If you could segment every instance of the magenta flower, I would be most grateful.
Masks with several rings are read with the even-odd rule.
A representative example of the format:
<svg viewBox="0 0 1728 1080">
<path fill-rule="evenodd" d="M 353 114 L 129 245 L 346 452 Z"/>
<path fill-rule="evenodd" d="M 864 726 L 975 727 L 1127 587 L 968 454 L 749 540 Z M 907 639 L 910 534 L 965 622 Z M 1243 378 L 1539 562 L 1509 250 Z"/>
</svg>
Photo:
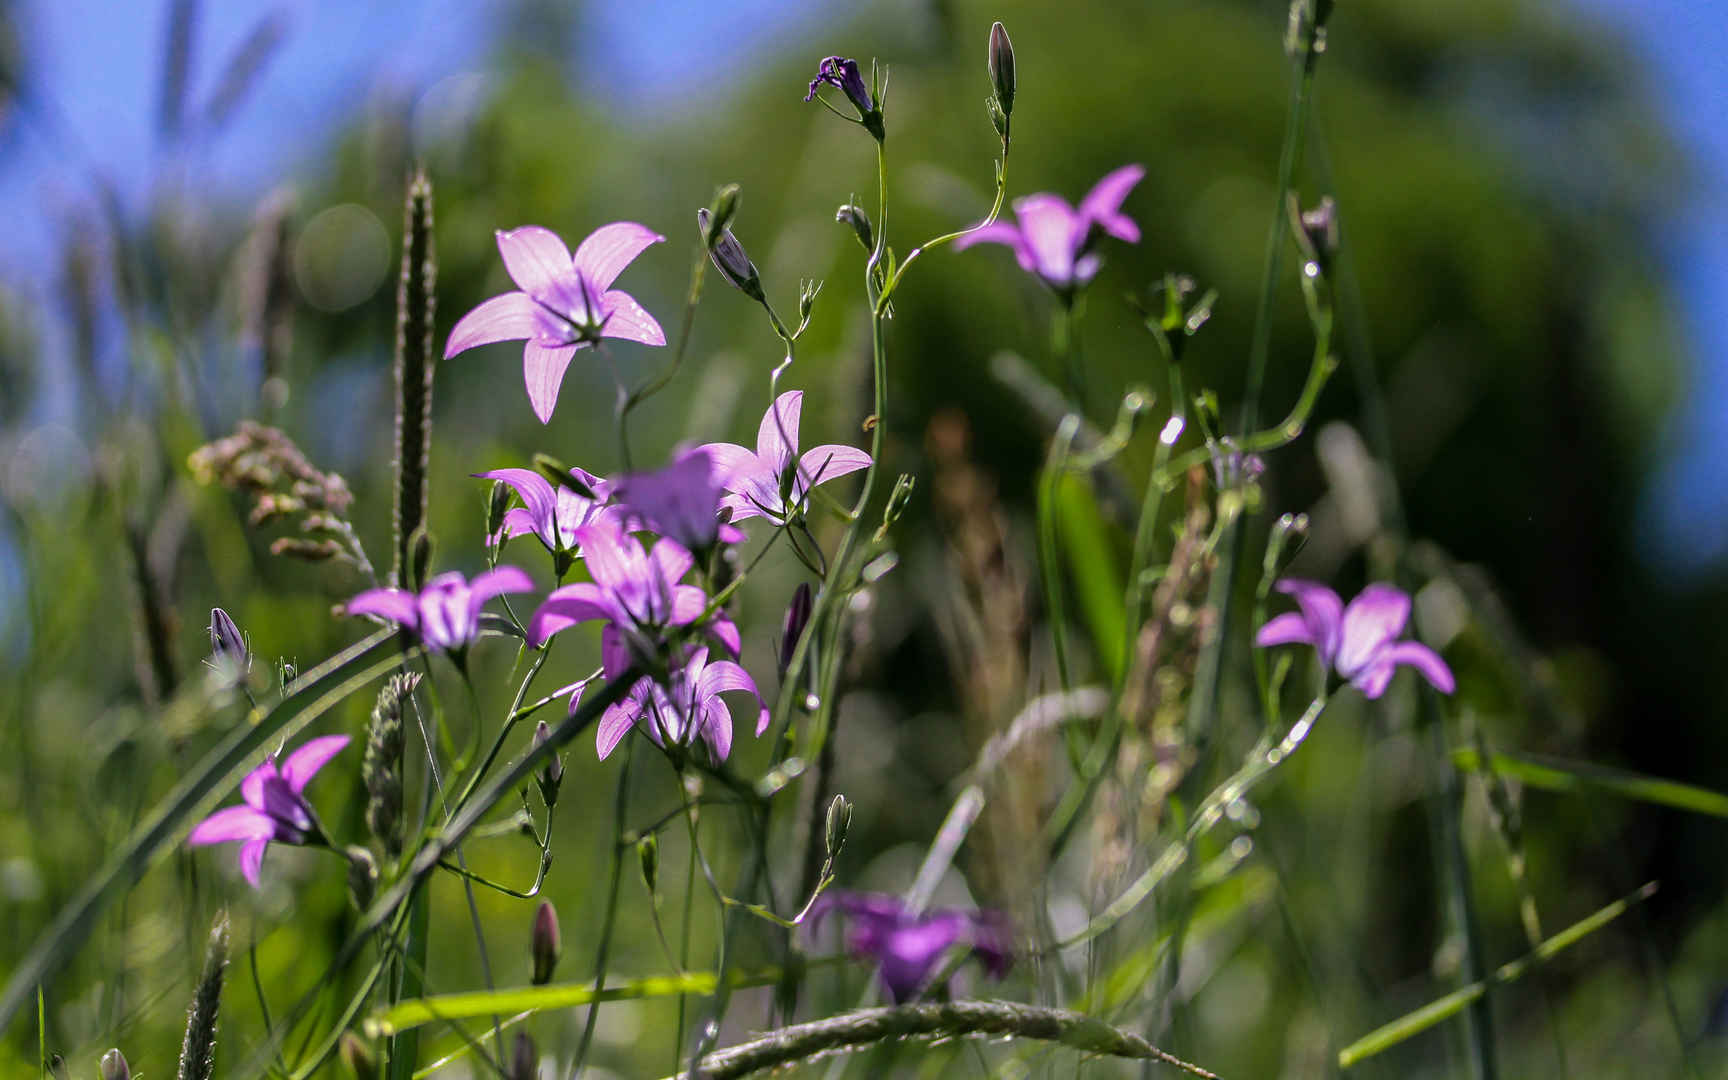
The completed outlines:
<svg viewBox="0 0 1728 1080">
<path fill-rule="evenodd" d="M 755 733 L 759 737 L 768 726 L 770 716 L 750 675 L 738 664 L 725 660 L 709 661 L 706 647 L 690 647 L 682 662 L 671 667 L 666 684 L 647 677 L 640 679 L 625 696 L 605 710 L 597 727 L 597 754 L 604 761 L 633 726 L 640 725 L 656 744 L 687 746 L 700 737 L 717 762 L 727 759 L 732 742 L 731 712 L 718 695 L 734 691 L 748 693 L 758 704 L 758 716 Z M 608 679 L 622 674 L 630 665 L 626 650 L 615 640 L 610 648 L 603 643 L 603 662 Z"/>
<path fill-rule="evenodd" d="M 613 222 L 590 233 L 572 257 L 559 236 L 537 225 L 497 232 L 497 243 L 508 273 L 520 289 L 488 299 L 465 315 L 452 330 L 444 353 L 447 359 L 470 348 L 499 341 L 525 339 L 524 372 L 528 395 L 534 411 L 544 424 L 552 414 L 564 374 L 577 349 L 595 344 L 603 337 L 619 338 L 656 346 L 666 345 L 661 325 L 627 293 L 610 287 L 618 276 L 646 247 L 665 238 L 634 222 Z"/>
<path fill-rule="evenodd" d="M 611 491 L 611 484 L 579 468 L 571 468 L 572 475 L 596 497 L 588 499 L 563 484 L 555 484 L 533 469 L 505 468 L 474 475 L 478 478 L 498 480 L 508 485 L 524 504 L 506 511 L 498 534 L 487 537 L 488 544 L 498 544 L 503 538 L 532 533 L 555 556 L 577 551 L 575 530 L 585 525 L 613 516 L 616 510 L 607 504 Z"/>
<path fill-rule="evenodd" d="M 418 594 L 398 588 L 378 588 L 359 593 L 344 606 L 348 615 L 374 615 L 396 623 L 415 634 L 424 645 L 459 656 L 478 636 L 480 611 L 486 602 L 499 594 L 529 592 L 535 588 L 527 573 L 508 564 L 480 574 L 469 583 L 458 571 L 435 576 Z"/>
<path fill-rule="evenodd" d="M 887 894 L 834 891 L 820 897 L 812 914 L 817 921 L 836 908 L 848 919 L 847 948 L 854 957 L 879 963 L 881 981 L 895 1003 L 910 1000 L 923 991 L 947 954 L 958 947 L 971 951 L 994 979 L 1004 977 L 1012 963 L 1011 930 L 1006 917 L 997 912 L 942 909 L 913 914 L 898 897 Z"/>
<path fill-rule="evenodd" d="M 188 844 L 201 845 L 240 841 L 240 868 L 245 879 L 257 889 L 261 862 L 270 841 L 295 845 L 328 844 L 315 815 L 302 794 L 311 778 L 351 741 L 347 735 L 334 735 L 312 739 L 286 758 L 280 770 L 272 753 L 240 782 L 244 805 L 220 809 L 194 827 L 188 837 Z"/>
<path fill-rule="evenodd" d="M 872 465 L 870 454 L 853 447 L 835 444 L 819 446 L 798 457 L 802 391 L 789 391 L 779 395 L 760 423 L 756 452 L 730 443 L 712 443 L 698 449 L 708 450 L 719 465 L 727 493 L 719 505 L 731 509 L 733 521 L 760 515 L 779 525 L 802 515 L 809 491 L 817 485 Z"/>
<path fill-rule="evenodd" d="M 719 541 L 736 544 L 745 538 L 741 530 L 719 519 L 727 473 L 713 447 L 696 447 L 680 453 L 670 465 L 654 472 L 622 476 L 614 481 L 613 492 L 625 508 L 630 529 L 647 529 L 673 539 L 688 550 L 705 551 Z"/>
<path fill-rule="evenodd" d="M 1041 193 L 1019 198 L 1014 204 L 1018 225 L 999 221 L 964 234 L 953 244 L 957 251 L 979 243 L 1000 243 L 1011 246 L 1022 269 L 1036 275 L 1061 297 L 1068 298 L 1091 281 L 1101 267 L 1101 258 L 1094 250 L 1101 233 L 1135 244 L 1141 237 L 1137 224 L 1119 211 L 1125 198 L 1144 176 L 1145 169 L 1136 163 L 1118 168 L 1101 179 L 1084 198 L 1077 210 L 1059 195 Z"/>
<path fill-rule="evenodd" d="M 700 587 L 678 583 L 695 563 L 690 551 L 671 538 L 662 538 L 646 553 L 639 541 L 609 521 L 581 527 L 574 533 L 593 581 L 567 585 L 553 591 L 534 613 L 528 624 L 528 643 L 537 649 L 559 631 L 584 621 L 603 620 L 602 657 L 630 657 L 657 664 L 666 651 L 666 631 L 694 623 L 708 607 L 708 597 Z M 705 628 L 735 656 L 742 643 L 735 625 L 720 611 Z"/>
<path fill-rule="evenodd" d="M 1336 593 L 1320 583 L 1297 579 L 1283 579 L 1276 585 L 1279 591 L 1294 597 L 1301 611 L 1276 616 L 1260 628 L 1255 639 L 1257 645 L 1307 644 L 1317 647 L 1322 663 L 1356 686 L 1369 700 L 1382 696 L 1399 664 L 1412 666 L 1439 691 L 1449 694 L 1455 690 L 1454 676 L 1443 660 L 1431 649 L 1415 641 L 1395 640 L 1403 633 L 1412 607 L 1409 595 L 1387 584 L 1371 584 L 1345 607 Z"/>
</svg>

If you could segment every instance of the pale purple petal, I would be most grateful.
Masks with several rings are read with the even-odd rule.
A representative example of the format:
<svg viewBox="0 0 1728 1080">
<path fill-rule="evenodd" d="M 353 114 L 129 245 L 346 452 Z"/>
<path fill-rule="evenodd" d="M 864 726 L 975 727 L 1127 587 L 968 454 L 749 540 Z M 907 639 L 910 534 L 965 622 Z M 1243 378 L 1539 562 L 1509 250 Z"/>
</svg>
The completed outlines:
<svg viewBox="0 0 1728 1080">
<path fill-rule="evenodd" d="M 503 468 L 477 474 L 476 477 L 497 480 L 506 483 L 524 503 L 525 508 L 535 522 L 549 520 L 552 516 L 556 495 L 551 482 L 537 471 L 523 468 Z"/>
<path fill-rule="evenodd" d="M 272 754 L 251 771 L 242 779 L 240 788 L 242 797 L 246 804 L 262 813 L 266 808 L 265 790 L 268 782 L 281 776 Z"/>
<path fill-rule="evenodd" d="M 615 623 L 607 623 L 601 630 L 601 646 L 602 670 L 606 678 L 613 679 L 623 674 L 630 667 L 631 658 L 628 646 L 621 631 Z"/>
<path fill-rule="evenodd" d="M 619 613 L 609 594 L 594 584 L 585 582 L 565 586 L 554 591 L 537 609 L 531 617 L 527 630 L 527 640 L 530 647 L 539 648 L 553 635 L 578 623 L 598 619 L 614 619 Z"/>
<path fill-rule="evenodd" d="M 1343 613 L 1335 667 L 1341 676 L 1351 679 L 1377 659 L 1377 654 L 1402 633 L 1409 617 L 1411 602 L 1408 595 L 1392 586 L 1384 584 L 1374 584 L 1367 587 L 1353 599 Z"/>
<path fill-rule="evenodd" d="M 1110 235 L 1130 243 L 1138 242 L 1141 236 L 1137 224 L 1118 211 L 1127 196 L 1145 175 L 1145 168 L 1135 163 L 1116 169 L 1101 179 L 1081 202 L 1079 209 L 1081 216 L 1098 225 Z"/>
<path fill-rule="evenodd" d="M 760 463 L 778 476 L 784 474 L 789 467 L 798 447 L 803 393 L 795 390 L 782 393 L 766 412 L 759 426 L 756 455 Z"/>
<path fill-rule="evenodd" d="M 734 662 L 719 659 L 703 667 L 696 681 L 696 695 L 700 699 L 731 691 L 743 691 L 759 698 L 758 688 L 746 670 Z"/>
<path fill-rule="evenodd" d="M 584 559 L 594 583 L 610 592 L 619 592 L 629 588 L 642 577 L 645 568 L 640 543 L 608 522 L 586 525 L 575 530 L 575 537 L 584 554 Z M 551 594 L 556 596 L 565 591 L 561 589 Z"/>
<path fill-rule="evenodd" d="M 544 299 L 557 280 L 573 278 L 571 257 L 563 241 L 553 232 L 543 227 L 530 225 L 496 233 L 498 247 L 508 273 L 517 286 L 531 297 Z"/>
<path fill-rule="evenodd" d="M 717 700 L 713 700 L 701 705 L 700 735 L 709 745 L 714 757 L 718 761 L 725 761 L 728 757 L 731 749 L 733 732 L 730 713 L 724 704 Z"/>
<path fill-rule="evenodd" d="M 685 626 L 696 620 L 707 608 L 708 598 L 702 589 L 693 585 L 676 585 L 672 591 L 671 611 L 666 620 L 667 626 Z"/>
<path fill-rule="evenodd" d="M 1455 679 L 1449 667 L 1439 655 L 1426 646 L 1414 641 L 1399 641 L 1391 644 L 1378 655 L 1377 662 L 1384 661 L 1389 665 L 1402 664 L 1414 667 L 1430 684 L 1443 693 L 1450 694 L 1455 691 Z"/>
<path fill-rule="evenodd" d="M 525 571 L 510 565 L 501 565 L 475 577 L 469 585 L 468 612 L 469 625 L 477 627 L 477 621 L 482 608 L 487 601 L 500 594 L 530 592 L 534 590 L 533 581 Z"/>
<path fill-rule="evenodd" d="M 674 584 L 684 577 L 694 564 L 694 557 L 685 547 L 669 537 L 663 537 L 654 546 L 648 557 L 660 579 L 669 584 Z"/>
<path fill-rule="evenodd" d="M 706 452 L 713 465 L 713 473 L 723 486 L 730 489 L 732 477 L 743 471 L 754 468 L 758 459 L 756 453 L 737 444 L 723 443 L 710 443 L 701 445 L 696 449 Z"/>
<path fill-rule="evenodd" d="M 1255 637 L 1255 645 L 1263 647 L 1292 644 L 1319 645 L 1309 621 L 1300 613 L 1290 612 L 1275 617 L 1262 626 Z"/>
<path fill-rule="evenodd" d="M 658 321 L 631 296 L 620 290 L 612 290 L 605 293 L 601 301 L 601 310 L 604 321 L 600 336 L 629 340 L 652 346 L 663 346 L 667 343 L 664 332 Z"/>
<path fill-rule="evenodd" d="M 218 810 L 193 828 L 187 838 L 188 843 L 194 845 L 207 845 L 235 841 L 268 840 L 275 831 L 275 820 L 249 806 L 235 806 Z"/>
<path fill-rule="evenodd" d="M 1026 250 L 1032 262 L 1028 268 L 1053 285 L 1062 286 L 1073 281 L 1073 264 L 1077 248 L 1084 235 L 1084 224 L 1066 200 L 1051 194 L 1037 194 L 1016 200 L 1015 207 Z"/>
<path fill-rule="evenodd" d="M 649 246 L 666 239 L 644 225 L 632 222 L 620 221 L 601 226 L 580 243 L 572 261 L 574 268 L 585 276 L 598 291 L 607 291 L 622 271 Z"/>
<path fill-rule="evenodd" d="M 461 318 L 450 333 L 444 355 L 448 359 L 470 348 L 499 341 L 529 339 L 537 333 L 537 306 L 531 297 L 519 290 L 493 297 L 483 302 Z"/>
<path fill-rule="evenodd" d="M 419 612 L 416 595 L 405 590 L 393 588 L 378 588 L 364 591 L 351 599 L 343 606 L 348 615 L 373 615 L 415 629 L 419 623 Z"/>
<path fill-rule="evenodd" d="M 1295 599 L 1309 625 L 1312 643 L 1318 648 L 1323 664 L 1333 666 L 1337 655 L 1343 608 L 1342 602 L 1334 591 L 1321 584 L 1303 579 L 1288 578 L 1278 582 L 1277 590 Z"/>
<path fill-rule="evenodd" d="M 281 772 L 289 787 L 296 794 L 301 793 L 310 779 L 330 760 L 351 742 L 348 735 L 331 735 L 310 740 L 287 757 L 281 768 Z"/>
<path fill-rule="evenodd" d="M 1024 252 L 1024 243 L 1020 229 L 1016 226 L 1002 221 L 998 221 L 983 227 L 969 231 L 956 238 L 952 246 L 957 252 L 979 243 L 1000 243 L 1013 247 L 1024 265 L 1029 261 L 1029 255 Z"/>
<path fill-rule="evenodd" d="M 540 524 L 528 509 L 521 507 L 515 507 L 507 511 L 501 523 L 499 536 L 488 537 L 487 544 L 496 544 L 501 537 L 513 538 L 525 534 L 540 536 Z"/>
<path fill-rule="evenodd" d="M 640 710 L 640 705 L 631 698 L 627 697 L 607 707 L 597 725 L 596 744 L 598 760 L 605 760 L 634 725 L 634 719 Z"/>
<path fill-rule="evenodd" d="M 259 838 L 245 842 L 240 849 L 239 858 L 241 872 L 250 885 L 255 888 L 260 888 L 260 875 L 262 859 L 269 844 L 269 838 Z"/>
<path fill-rule="evenodd" d="M 531 340 L 524 345 L 524 372 L 526 388 L 533 410 L 542 423 L 548 423 L 554 410 L 564 374 L 577 349 L 577 345 L 545 346 Z"/>
<path fill-rule="evenodd" d="M 873 463 L 870 455 L 861 449 L 839 444 L 824 444 L 806 452 L 800 460 L 800 472 L 808 488 L 869 467 Z"/>
<path fill-rule="evenodd" d="M 709 633 L 727 649 L 734 657 L 741 652 L 741 636 L 735 624 L 722 612 L 717 612 L 707 629 Z"/>
</svg>

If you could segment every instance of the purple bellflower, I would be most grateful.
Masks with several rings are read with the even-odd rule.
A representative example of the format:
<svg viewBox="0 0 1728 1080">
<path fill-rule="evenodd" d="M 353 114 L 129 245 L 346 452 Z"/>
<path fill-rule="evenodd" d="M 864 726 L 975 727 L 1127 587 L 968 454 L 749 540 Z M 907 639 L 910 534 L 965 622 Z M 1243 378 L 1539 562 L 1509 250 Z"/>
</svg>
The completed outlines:
<svg viewBox="0 0 1728 1080">
<path fill-rule="evenodd" d="M 665 335 L 657 320 L 625 292 L 610 287 L 619 275 L 643 250 L 664 237 L 634 222 L 615 222 L 596 229 L 579 246 L 573 257 L 557 234 L 535 225 L 497 233 L 497 243 L 507 271 L 519 289 L 487 300 L 466 314 L 452 330 L 445 351 L 446 359 L 473 347 L 500 341 L 525 339 L 524 374 L 530 403 L 542 424 L 550 420 L 567 366 L 578 349 L 596 344 L 604 336 L 664 347 Z"/>
<path fill-rule="evenodd" d="M 1000 979 L 1012 965 L 1012 934 L 1006 917 L 997 912 L 938 909 L 918 914 L 911 912 L 900 898 L 887 894 L 832 891 L 820 897 L 812 914 L 817 921 L 836 908 L 848 919 L 846 947 L 854 957 L 878 962 L 882 984 L 896 1003 L 911 1000 L 924 990 L 950 950 L 965 949 L 978 958 L 989 975 Z"/>
<path fill-rule="evenodd" d="M 672 666 L 665 683 L 644 676 L 623 697 L 604 711 L 597 728 L 597 754 L 604 761 L 633 726 L 640 725 L 656 744 L 687 746 L 698 738 L 706 743 L 715 761 L 725 761 L 732 745 L 732 717 L 720 694 L 733 691 L 748 693 L 757 703 L 758 715 L 755 733 L 758 737 L 766 730 L 770 717 L 752 678 L 741 666 L 728 660 L 708 660 L 708 648 L 697 646 L 687 650 L 682 662 Z M 611 647 L 603 646 L 603 663 L 608 679 L 622 674 L 629 666 L 628 651 L 615 641 Z M 572 696 L 572 710 L 579 695 Z"/>
<path fill-rule="evenodd" d="M 719 464 L 727 493 L 719 505 L 731 509 L 733 521 L 760 515 L 777 524 L 784 524 L 802 514 L 810 490 L 819 484 L 871 466 L 872 460 L 867 452 L 850 446 L 832 444 L 819 446 L 799 456 L 798 449 L 803 391 L 787 391 L 779 396 L 760 422 L 756 452 L 730 443 L 712 443 L 700 448 L 709 451 Z"/>
<path fill-rule="evenodd" d="M 1138 225 L 1120 211 L 1123 201 L 1143 177 L 1145 169 L 1136 163 L 1113 170 L 1098 182 L 1075 209 L 1059 195 L 1043 193 L 1023 197 L 1013 203 L 1018 225 L 999 221 L 963 234 L 953 245 L 958 251 L 979 243 L 1002 243 L 1012 248 L 1022 269 L 1034 274 L 1064 300 L 1069 300 L 1095 276 L 1101 266 L 1101 258 L 1094 249 L 1101 233 L 1133 244 L 1141 239 Z"/>
<path fill-rule="evenodd" d="M 243 876 L 256 889 L 260 884 L 260 867 L 265 852 L 271 841 L 295 845 L 328 843 L 303 791 L 310 779 L 351 741 L 347 735 L 334 735 L 312 739 L 287 757 L 279 769 L 272 753 L 240 782 L 244 805 L 220 809 L 193 828 L 187 842 L 195 846 L 240 841 L 240 866 Z"/>
<path fill-rule="evenodd" d="M 477 474 L 476 478 L 497 480 L 507 484 L 522 501 L 523 506 L 512 508 L 505 513 L 498 533 L 487 538 L 488 544 L 496 544 L 509 537 L 532 533 L 554 556 L 576 552 L 575 529 L 612 516 L 616 510 L 607 504 L 612 485 L 577 467 L 570 470 L 576 480 L 593 492 L 595 499 L 585 498 L 564 484 L 555 484 L 534 469 L 506 468 Z"/>
<path fill-rule="evenodd" d="M 609 521 L 581 527 L 574 533 L 593 581 L 567 585 L 553 591 L 534 613 L 528 624 L 528 644 L 538 649 L 554 634 L 584 621 L 603 620 L 602 654 L 609 664 L 621 659 L 620 672 L 633 659 L 657 665 L 665 652 L 666 631 L 694 623 L 708 607 L 708 597 L 700 587 L 678 583 L 695 563 L 692 554 L 674 539 L 662 538 L 646 553 L 638 540 Z M 720 611 L 705 629 L 735 656 L 742 644 L 736 626 Z"/>
<path fill-rule="evenodd" d="M 810 82 L 805 102 L 813 101 L 822 85 L 827 84 L 838 88 L 864 117 L 878 110 L 862 77 L 860 67 L 854 59 L 831 56 L 820 61 L 817 77 Z"/>
<path fill-rule="evenodd" d="M 1409 595 L 1387 584 L 1370 584 L 1345 607 L 1336 593 L 1320 583 L 1297 579 L 1283 579 L 1276 585 L 1279 591 L 1294 597 L 1301 611 L 1277 615 L 1260 628 L 1254 641 L 1258 645 L 1307 644 L 1317 648 L 1323 664 L 1357 687 L 1370 700 L 1383 695 L 1398 664 L 1414 667 L 1435 688 L 1450 695 L 1455 689 L 1454 675 L 1444 661 L 1431 649 L 1415 641 L 1397 640 L 1404 630 L 1412 609 Z"/>
<path fill-rule="evenodd" d="M 614 480 L 612 490 L 623 505 L 631 528 L 645 528 L 677 541 L 682 547 L 694 551 L 706 551 L 718 541 L 737 544 L 745 538 L 741 530 L 719 519 L 728 474 L 723 462 L 710 445 L 688 449 L 677 456 L 671 464 L 655 472 L 625 475 Z"/>
<path fill-rule="evenodd" d="M 434 576 L 418 594 L 398 588 L 379 588 L 361 592 L 345 605 L 347 615 L 374 615 L 396 623 L 415 634 L 424 645 L 459 656 L 478 636 L 480 611 L 486 602 L 499 594 L 530 592 L 535 587 L 526 572 L 507 564 L 477 575 L 470 583 L 457 571 Z"/>
</svg>

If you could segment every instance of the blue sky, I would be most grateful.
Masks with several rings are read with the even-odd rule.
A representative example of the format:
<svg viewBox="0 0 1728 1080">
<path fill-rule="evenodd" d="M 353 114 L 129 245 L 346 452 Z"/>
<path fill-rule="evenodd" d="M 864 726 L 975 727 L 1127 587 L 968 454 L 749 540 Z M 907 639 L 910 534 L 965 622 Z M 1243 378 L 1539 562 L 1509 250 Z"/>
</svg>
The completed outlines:
<svg viewBox="0 0 1728 1080">
<path fill-rule="evenodd" d="M 1651 479 L 1644 512 L 1645 548 L 1656 565 L 1678 569 L 1728 561 L 1728 320 L 1728 35 L 1728 18 L 1712 3 L 1693 0 L 1573 0 L 1593 19 L 1620 30 L 1649 61 L 1648 77 L 1668 120 L 1692 155 L 1698 181 L 1693 196 L 1665 231 L 1661 243 L 1682 307 L 1693 365 L 1690 385 L 1674 422 L 1666 465 Z M 482 65 L 502 0 L 297 0 L 281 3 L 206 0 L 201 6 L 189 99 L 207 101 L 223 63 L 262 16 L 283 18 L 288 32 L 268 71 L 221 138 L 198 149 L 200 169 L 224 195 L 254 196 L 312 163 L 325 138 L 367 93 L 388 87 L 406 94 L 461 92 L 463 76 Z M 167 0 L 128 4 L 99 0 L 28 3 L 19 9 L 33 86 L 41 91 L 0 166 L 0 214 L 8 224 L 7 242 L 0 249 L 0 278 L 38 304 L 48 283 L 31 271 L 60 241 L 57 210 L 90 203 L 89 176 L 107 176 L 127 198 L 142 200 L 148 185 L 123 181 L 172 169 L 155 137 L 160 51 L 167 19 Z M 784 0 L 732 0 L 727 4 L 588 5 L 579 43 L 590 88 L 619 105 L 649 110 L 697 87 L 702 69 L 689 61 L 725 39 L 731 66 L 741 66 L 753 26 L 759 48 L 768 46 L 761 29 L 772 25 L 777 39 L 814 33 L 817 20 L 840 9 L 837 3 L 791 4 Z"/>
</svg>

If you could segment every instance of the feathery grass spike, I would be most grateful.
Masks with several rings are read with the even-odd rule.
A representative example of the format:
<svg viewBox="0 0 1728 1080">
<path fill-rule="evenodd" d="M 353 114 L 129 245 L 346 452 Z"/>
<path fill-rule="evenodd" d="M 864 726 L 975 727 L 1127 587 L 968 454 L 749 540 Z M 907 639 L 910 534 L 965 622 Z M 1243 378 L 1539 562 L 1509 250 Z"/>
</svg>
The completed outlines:
<svg viewBox="0 0 1728 1080">
<path fill-rule="evenodd" d="M 396 412 L 396 475 L 391 582 L 403 587 L 417 588 L 420 583 L 408 581 L 410 563 L 409 540 L 426 519 L 427 483 L 431 436 L 431 403 L 434 372 L 433 329 L 435 310 L 436 259 L 433 237 L 433 187 L 423 170 L 416 170 L 407 190 L 402 265 L 397 298 L 397 332 L 395 352 Z"/>
<path fill-rule="evenodd" d="M 214 1072 L 214 1057 L 220 1000 L 229 950 L 229 923 L 227 911 L 218 912 L 210 933 L 203 968 L 189 1011 L 178 1071 L 178 1080 L 210 1080 Z"/>
</svg>

